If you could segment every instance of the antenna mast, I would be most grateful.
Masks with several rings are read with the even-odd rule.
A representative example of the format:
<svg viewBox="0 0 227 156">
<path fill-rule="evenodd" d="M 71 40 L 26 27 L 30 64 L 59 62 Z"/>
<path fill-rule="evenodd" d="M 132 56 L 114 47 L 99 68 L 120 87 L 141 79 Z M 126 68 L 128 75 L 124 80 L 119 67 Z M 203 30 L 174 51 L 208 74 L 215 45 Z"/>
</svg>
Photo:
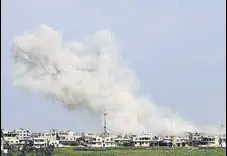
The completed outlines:
<svg viewBox="0 0 227 156">
<path fill-rule="evenodd" d="M 108 134 L 107 132 L 106 119 L 107 114 L 108 115 L 106 111 L 106 104 L 103 106 L 105 107 L 104 110 L 104 136 L 105 138 Z"/>
</svg>

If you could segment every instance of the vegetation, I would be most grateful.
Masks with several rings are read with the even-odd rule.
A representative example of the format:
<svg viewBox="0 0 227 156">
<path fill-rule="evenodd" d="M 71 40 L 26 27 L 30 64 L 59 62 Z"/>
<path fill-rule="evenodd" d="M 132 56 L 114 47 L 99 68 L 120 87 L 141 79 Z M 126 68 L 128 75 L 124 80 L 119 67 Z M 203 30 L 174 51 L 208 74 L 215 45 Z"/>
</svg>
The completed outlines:
<svg viewBox="0 0 227 156">
<path fill-rule="evenodd" d="M 224 148 L 201 148 L 197 149 L 177 148 L 160 147 L 146 148 L 134 148 L 130 147 L 120 148 L 107 148 L 103 151 L 99 150 L 95 151 L 90 151 L 74 150 L 76 149 L 72 147 L 64 148 L 57 148 L 55 149 L 52 147 L 37 149 L 29 149 L 25 148 L 24 151 L 16 151 L 14 147 L 10 148 L 12 149 L 10 153 L 6 154 L 1 154 L 1 156 L 10 156 L 8 155 L 17 156 L 47 156 L 226 156 L 226 149 Z"/>
<path fill-rule="evenodd" d="M 59 148 L 55 150 L 54 155 L 55 156 L 64 156 L 62 155 L 71 156 L 226 156 L 226 149 L 220 148 L 216 148 L 196 149 L 176 148 L 116 148 L 108 149 L 105 151 L 77 151 L 73 149 L 75 148 Z"/>
<path fill-rule="evenodd" d="M 1 151 L 1 156 L 52 156 L 54 151 L 54 146 L 51 145 L 45 148 L 39 148 L 41 149 L 34 148 L 30 146 L 27 144 L 25 144 L 21 150 L 19 150 L 20 148 L 16 146 L 7 144 L 8 153 L 2 153 Z"/>
</svg>

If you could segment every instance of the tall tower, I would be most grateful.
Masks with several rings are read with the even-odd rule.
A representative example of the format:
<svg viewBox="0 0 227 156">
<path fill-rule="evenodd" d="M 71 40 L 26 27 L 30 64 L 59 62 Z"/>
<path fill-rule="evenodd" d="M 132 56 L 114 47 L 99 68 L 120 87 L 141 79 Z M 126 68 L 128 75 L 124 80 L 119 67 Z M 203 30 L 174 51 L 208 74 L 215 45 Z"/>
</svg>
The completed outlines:
<svg viewBox="0 0 227 156">
<path fill-rule="evenodd" d="M 106 111 L 106 105 L 105 103 L 104 114 L 104 137 L 107 137 L 108 133 L 107 132 L 106 119 L 107 114 L 108 115 Z"/>
</svg>

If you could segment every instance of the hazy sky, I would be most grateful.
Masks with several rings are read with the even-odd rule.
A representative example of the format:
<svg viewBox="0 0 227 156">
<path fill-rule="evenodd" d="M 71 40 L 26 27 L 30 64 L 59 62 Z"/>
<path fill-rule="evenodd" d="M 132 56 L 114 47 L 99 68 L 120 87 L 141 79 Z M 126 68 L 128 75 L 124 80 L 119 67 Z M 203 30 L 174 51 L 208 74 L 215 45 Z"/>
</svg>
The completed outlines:
<svg viewBox="0 0 227 156">
<path fill-rule="evenodd" d="M 226 19 L 225 14 L 226 8 L 226 4 L 225 0 L 129 0 L 68 0 L 64 1 L 48 0 L 39 0 L 35 1 L 27 0 L 2 0 L 2 53 L 1 62 L 2 67 L 1 92 L 2 99 L 1 106 L 2 127 L 7 128 L 28 128 L 36 131 L 41 130 L 47 130 L 51 128 L 67 129 L 71 129 L 79 131 L 92 131 L 99 128 L 99 121 L 86 112 L 74 111 L 76 112 L 69 112 L 60 105 L 52 103 L 43 97 L 33 95 L 25 90 L 12 87 L 12 57 L 10 51 L 10 47 L 13 37 L 23 34 L 25 31 L 33 29 L 41 24 L 46 24 L 62 32 L 64 41 L 77 40 L 81 40 L 85 35 L 90 34 L 98 30 L 105 29 L 111 30 L 115 35 L 119 49 L 125 59 L 137 74 L 141 87 L 141 91 L 149 95 L 151 100 L 158 105 L 169 107 L 188 120 L 200 124 L 220 124 L 225 122 L 226 110 Z M 88 126 L 88 122 L 93 123 Z"/>
</svg>

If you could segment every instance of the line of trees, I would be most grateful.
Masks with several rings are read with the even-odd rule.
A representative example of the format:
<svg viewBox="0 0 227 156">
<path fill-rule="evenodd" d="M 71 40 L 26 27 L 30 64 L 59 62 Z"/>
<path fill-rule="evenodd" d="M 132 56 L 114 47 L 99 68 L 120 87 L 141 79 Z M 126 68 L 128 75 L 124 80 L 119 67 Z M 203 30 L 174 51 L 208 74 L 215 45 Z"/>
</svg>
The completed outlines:
<svg viewBox="0 0 227 156">
<path fill-rule="evenodd" d="M 22 146 L 22 148 L 19 146 L 11 145 L 7 143 L 4 145 L 4 149 L 8 149 L 8 152 L 7 153 L 3 153 L 3 151 L 1 151 L 1 156 L 25 156 L 30 153 L 35 153 L 36 156 L 52 156 L 54 152 L 54 146 L 52 145 L 48 145 L 47 147 L 41 148 L 35 148 L 31 146 L 33 145 L 29 144 L 26 144 Z"/>
</svg>

